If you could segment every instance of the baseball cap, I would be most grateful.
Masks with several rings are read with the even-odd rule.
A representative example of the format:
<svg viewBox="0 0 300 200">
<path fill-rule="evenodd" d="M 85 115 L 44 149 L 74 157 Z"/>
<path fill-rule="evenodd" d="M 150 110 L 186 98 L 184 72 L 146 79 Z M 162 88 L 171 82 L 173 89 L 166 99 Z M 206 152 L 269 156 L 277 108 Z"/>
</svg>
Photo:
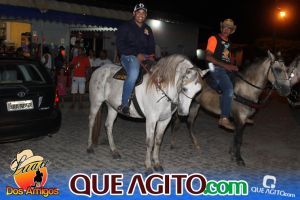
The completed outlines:
<svg viewBox="0 0 300 200">
<path fill-rule="evenodd" d="M 145 11 L 146 13 L 147 11 L 147 9 L 143 3 L 139 3 L 135 5 L 133 13 L 134 12 L 135 12 L 141 9 Z"/>
</svg>

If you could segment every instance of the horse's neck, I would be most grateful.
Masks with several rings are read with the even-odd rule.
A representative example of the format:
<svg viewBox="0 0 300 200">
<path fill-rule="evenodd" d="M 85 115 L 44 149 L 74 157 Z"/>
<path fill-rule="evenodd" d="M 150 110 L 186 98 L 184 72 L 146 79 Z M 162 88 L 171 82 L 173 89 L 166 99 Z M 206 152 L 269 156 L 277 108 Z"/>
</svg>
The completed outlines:
<svg viewBox="0 0 300 200">
<path fill-rule="evenodd" d="M 268 60 L 265 60 L 261 62 L 263 63 L 252 64 L 254 65 L 249 66 L 248 70 L 247 70 L 242 74 L 243 78 L 252 84 L 261 88 L 265 88 L 268 78 L 268 70 L 269 64 L 270 64 Z M 235 93 L 255 102 L 257 101 L 259 97 L 263 90 L 262 89 L 258 89 L 254 87 L 242 80 L 238 80 L 236 83 L 235 88 Z"/>
</svg>

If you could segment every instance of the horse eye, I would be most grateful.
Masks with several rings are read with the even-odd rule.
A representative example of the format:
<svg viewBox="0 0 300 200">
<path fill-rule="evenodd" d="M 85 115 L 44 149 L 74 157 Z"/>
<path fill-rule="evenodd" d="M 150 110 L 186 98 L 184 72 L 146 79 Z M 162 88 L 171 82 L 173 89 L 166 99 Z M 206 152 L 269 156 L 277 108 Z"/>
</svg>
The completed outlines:
<svg viewBox="0 0 300 200">
<path fill-rule="evenodd" d="M 184 92 L 187 92 L 189 90 L 186 88 L 182 88 L 183 93 Z"/>
</svg>

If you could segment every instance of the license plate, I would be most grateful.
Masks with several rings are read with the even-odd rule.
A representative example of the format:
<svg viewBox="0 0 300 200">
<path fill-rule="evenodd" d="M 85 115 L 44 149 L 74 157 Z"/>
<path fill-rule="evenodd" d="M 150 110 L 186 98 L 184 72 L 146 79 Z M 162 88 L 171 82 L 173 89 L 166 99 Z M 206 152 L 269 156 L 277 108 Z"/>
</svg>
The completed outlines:
<svg viewBox="0 0 300 200">
<path fill-rule="evenodd" d="M 30 110 L 34 108 L 33 105 L 33 101 L 31 100 L 24 100 L 20 101 L 13 101 L 7 102 L 7 110 L 10 111 L 15 111 L 26 110 Z"/>
</svg>

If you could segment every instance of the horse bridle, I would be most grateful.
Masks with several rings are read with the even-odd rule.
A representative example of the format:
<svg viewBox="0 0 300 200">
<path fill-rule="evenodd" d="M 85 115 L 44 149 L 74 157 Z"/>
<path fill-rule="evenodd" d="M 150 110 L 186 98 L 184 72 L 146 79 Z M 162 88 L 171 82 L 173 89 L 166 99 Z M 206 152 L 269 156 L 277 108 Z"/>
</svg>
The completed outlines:
<svg viewBox="0 0 300 200">
<path fill-rule="evenodd" d="M 269 88 L 268 94 L 267 94 L 265 98 L 258 103 L 253 102 L 239 95 L 235 94 L 236 98 L 235 99 L 240 102 L 244 104 L 254 108 L 258 108 L 263 107 L 266 102 L 267 102 L 271 94 L 273 89 L 275 88 L 275 84 L 276 84 L 278 80 L 277 81 L 277 76 L 272 66 L 273 66 L 275 62 L 279 62 L 280 60 L 279 61 L 275 60 L 276 61 L 271 61 L 267 73 L 267 77 L 268 77 L 271 70 L 275 78 L 275 81 L 273 85 L 272 83 L 272 88 Z M 267 87 L 263 88 L 255 85 L 250 82 L 243 77 L 240 73 L 236 73 L 237 77 L 238 77 L 245 82 L 253 87 L 257 89 L 264 90 L 269 87 Z"/>
<path fill-rule="evenodd" d="M 156 83 L 156 85 L 157 89 L 161 91 L 163 95 L 157 102 L 158 103 L 161 99 L 166 98 L 167 98 L 167 100 L 169 103 L 170 101 L 172 105 L 176 105 L 177 108 L 178 102 L 179 100 L 176 102 L 171 99 L 161 87 L 162 86 L 158 83 Z M 177 99 L 179 98 L 179 94 L 181 94 L 181 93 L 186 97 L 189 99 L 193 99 L 194 98 L 189 96 L 184 92 L 183 87 L 183 80 L 186 76 L 187 72 L 182 76 L 180 83 L 181 81 L 180 85 L 180 89 L 178 93 L 177 94 Z"/>
<path fill-rule="evenodd" d="M 255 85 L 244 78 L 242 74 L 238 72 L 235 75 L 239 78 L 245 82 L 249 85 L 257 89 L 264 90 L 267 88 L 269 87 L 263 87 L 265 88 Z M 275 88 L 275 84 L 278 82 L 276 74 L 274 71 L 273 67 L 272 67 L 276 61 L 277 62 L 281 61 L 282 60 L 277 61 L 276 59 L 275 61 L 271 61 L 267 72 L 267 77 L 268 77 L 271 70 L 275 78 L 275 81 L 272 88 L 273 89 Z"/>
</svg>

